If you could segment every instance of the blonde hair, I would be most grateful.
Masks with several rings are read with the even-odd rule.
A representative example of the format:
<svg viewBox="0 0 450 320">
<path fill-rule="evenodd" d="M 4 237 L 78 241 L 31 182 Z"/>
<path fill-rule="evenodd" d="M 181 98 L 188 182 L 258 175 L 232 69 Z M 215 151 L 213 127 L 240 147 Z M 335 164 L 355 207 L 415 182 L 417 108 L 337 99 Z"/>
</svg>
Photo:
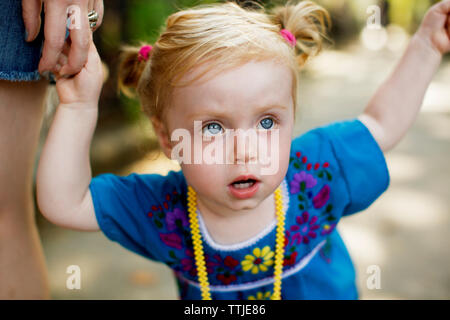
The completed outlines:
<svg viewBox="0 0 450 320">
<path fill-rule="evenodd" d="M 170 97 L 174 88 L 188 85 L 200 79 L 207 80 L 206 75 L 212 77 L 220 72 L 241 66 L 251 61 L 276 60 L 289 66 L 293 75 L 293 89 L 294 112 L 297 107 L 297 97 L 300 69 L 310 57 L 319 53 L 323 46 L 323 39 L 328 39 L 325 30 L 331 26 L 330 16 L 324 8 L 311 1 L 289 1 L 283 6 L 277 6 L 268 12 L 260 5 L 255 9 L 245 9 L 232 2 L 201 5 L 174 13 L 167 18 L 165 28 L 156 42 L 147 61 L 138 58 L 139 47 L 125 47 L 119 71 L 119 90 L 132 97 L 136 91 L 146 116 L 163 120 L 170 105 Z M 210 61 L 213 62 L 194 78 L 184 82 L 180 81 L 187 72 Z M 295 36 L 297 42 L 295 49 L 282 37 L 280 30 L 287 29 Z"/>
</svg>

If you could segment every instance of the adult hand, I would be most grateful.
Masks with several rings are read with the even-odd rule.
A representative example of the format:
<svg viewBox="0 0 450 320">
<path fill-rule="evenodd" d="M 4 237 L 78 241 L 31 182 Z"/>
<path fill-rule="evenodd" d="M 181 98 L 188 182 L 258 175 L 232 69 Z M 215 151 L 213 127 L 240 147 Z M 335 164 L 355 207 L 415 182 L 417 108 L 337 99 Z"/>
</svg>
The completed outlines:
<svg viewBox="0 0 450 320">
<path fill-rule="evenodd" d="M 58 71 L 60 75 L 73 75 L 81 71 L 87 60 L 91 36 L 91 30 L 89 26 L 88 15 L 89 11 L 94 10 L 98 13 L 99 17 L 97 24 L 93 31 L 101 25 L 104 11 L 103 4 L 103 0 L 22 0 L 22 10 L 24 22 L 27 33 L 26 41 L 33 41 L 39 33 L 41 22 L 40 16 L 43 3 L 44 5 L 45 18 L 44 25 L 44 45 L 41 59 L 39 65 L 39 72 L 49 71 L 53 72 Z M 73 5 L 78 6 L 80 14 L 79 28 L 74 28 L 70 30 L 70 39 L 71 45 L 66 64 L 59 70 L 56 70 L 57 63 L 61 52 L 64 47 L 68 13 L 67 11 L 68 7 Z"/>
</svg>

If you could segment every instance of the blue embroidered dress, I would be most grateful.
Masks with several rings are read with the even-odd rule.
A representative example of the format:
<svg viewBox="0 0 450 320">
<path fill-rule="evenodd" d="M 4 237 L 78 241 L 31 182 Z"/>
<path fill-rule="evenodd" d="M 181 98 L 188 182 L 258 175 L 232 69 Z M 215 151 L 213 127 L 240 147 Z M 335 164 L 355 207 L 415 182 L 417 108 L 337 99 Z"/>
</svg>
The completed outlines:
<svg viewBox="0 0 450 320">
<path fill-rule="evenodd" d="M 282 185 L 284 207 L 286 211 L 285 252 L 282 280 L 282 299 L 356 299 L 358 295 L 355 283 L 355 271 L 349 254 L 338 232 L 335 228 L 341 217 L 363 210 L 376 200 L 389 186 L 389 173 L 382 151 L 365 125 L 356 118 L 336 122 L 311 130 L 292 140 L 289 167 Z M 151 174 L 132 174 L 124 178 L 111 174 L 102 174 L 92 179 L 90 189 L 99 226 L 108 238 L 143 256 L 166 264 L 173 269 L 178 285 L 181 299 L 201 299 L 197 277 L 187 214 L 186 183 L 182 171 L 170 171 L 167 175 Z M 214 242 L 203 223 L 201 213 L 198 212 L 212 299 L 269 299 L 273 291 L 273 284 L 276 219 L 255 237 L 244 242 L 231 245 L 221 245 Z"/>
</svg>

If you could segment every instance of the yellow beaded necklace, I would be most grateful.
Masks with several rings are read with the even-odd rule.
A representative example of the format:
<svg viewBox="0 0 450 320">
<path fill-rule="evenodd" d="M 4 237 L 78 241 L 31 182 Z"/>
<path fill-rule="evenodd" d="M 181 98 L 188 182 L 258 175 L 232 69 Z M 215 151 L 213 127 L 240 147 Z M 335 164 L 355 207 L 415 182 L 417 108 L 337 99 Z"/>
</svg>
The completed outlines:
<svg viewBox="0 0 450 320">
<path fill-rule="evenodd" d="M 211 300 L 211 296 L 207 274 L 202 242 L 196 210 L 197 204 L 196 193 L 191 186 L 188 186 L 188 192 L 187 196 L 188 200 L 188 206 L 190 226 L 196 265 L 199 283 L 200 283 L 202 299 L 205 300 Z M 276 238 L 275 260 L 274 269 L 274 291 L 271 297 L 272 300 L 281 300 L 281 278 L 283 265 L 284 251 L 284 236 L 285 218 L 282 201 L 282 194 L 279 186 L 274 192 L 276 212 L 277 221 Z"/>
</svg>

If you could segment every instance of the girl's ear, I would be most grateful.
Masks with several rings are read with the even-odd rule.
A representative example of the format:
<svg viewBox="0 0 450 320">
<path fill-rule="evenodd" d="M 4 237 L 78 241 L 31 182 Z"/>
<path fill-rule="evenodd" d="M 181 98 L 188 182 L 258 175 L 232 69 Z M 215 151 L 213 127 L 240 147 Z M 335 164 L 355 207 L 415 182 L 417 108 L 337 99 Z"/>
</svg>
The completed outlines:
<svg viewBox="0 0 450 320">
<path fill-rule="evenodd" d="M 155 133 L 158 139 L 160 145 L 163 151 L 167 158 L 171 159 L 171 157 L 172 145 L 170 140 L 170 136 L 167 131 L 166 127 L 162 122 L 162 121 L 154 116 L 149 120 L 151 120 Z"/>
</svg>

